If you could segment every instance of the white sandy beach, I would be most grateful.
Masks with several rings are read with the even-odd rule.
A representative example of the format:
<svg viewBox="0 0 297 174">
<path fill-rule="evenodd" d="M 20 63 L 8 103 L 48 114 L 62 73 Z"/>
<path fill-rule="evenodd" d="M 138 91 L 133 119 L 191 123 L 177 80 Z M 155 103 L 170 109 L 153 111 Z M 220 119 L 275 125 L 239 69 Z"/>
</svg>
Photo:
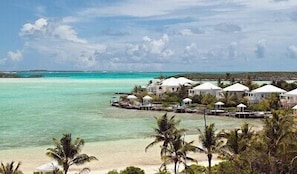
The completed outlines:
<svg viewBox="0 0 297 174">
<path fill-rule="evenodd" d="M 90 143 L 86 142 L 85 146 L 83 148 L 82 153 L 95 156 L 98 158 L 98 161 L 93 161 L 82 166 L 75 166 L 71 167 L 70 173 L 77 173 L 78 170 L 88 166 L 91 170 L 90 174 L 105 174 L 109 171 L 114 169 L 119 171 L 129 166 L 136 166 L 142 168 L 148 174 L 152 174 L 156 172 L 160 166 L 161 163 L 159 154 L 160 152 L 160 148 L 158 145 L 153 147 L 146 152 L 144 151 L 145 147 L 153 140 L 148 138 L 149 139 L 136 139 L 115 141 L 103 142 Z M 47 147 L 53 147 L 53 145 L 48 145 L 50 146 L 41 147 L 20 149 L 0 151 L 0 158 L 4 163 L 9 162 L 13 160 L 23 162 L 20 169 L 26 174 L 32 174 L 36 167 L 51 161 L 51 159 L 45 155 Z M 199 161 L 198 164 L 206 165 L 207 158 L 205 154 L 198 153 L 190 155 Z M 195 140 L 195 145 L 198 145 L 198 140 L 197 135 L 186 136 L 188 140 Z"/>
</svg>

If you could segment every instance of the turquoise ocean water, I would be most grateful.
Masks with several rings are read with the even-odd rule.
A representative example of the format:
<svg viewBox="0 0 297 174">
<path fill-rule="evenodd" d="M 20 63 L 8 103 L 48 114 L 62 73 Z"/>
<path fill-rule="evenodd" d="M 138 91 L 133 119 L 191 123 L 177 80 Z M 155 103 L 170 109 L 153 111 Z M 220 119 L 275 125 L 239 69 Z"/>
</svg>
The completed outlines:
<svg viewBox="0 0 297 174">
<path fill-rule="evenodd" d="M 111 73 L 89 72 L 42 72 L 42 78 L 0 79 L 0 150 L 29 147 L 36 147 L 51 144 L 53 137 L 60 138 L 63 133 L 72 133 L 74 137 L 79 137 L 84 139 L 88 142 L 92 142 L 118 140 L 136 138 L 145 138 L 155 125 L 154 116 L 158 116 L 164 114 L 161 112 L 128 110 L 111 107 L 109 103 L 115 92 L 130 92 L 135 85 L 146 85 L 152 78 L 162 75 L 173 75 L 178 73 Z M 181 127 L 189 128 L 189 133 L 195 133 L 196 127 L 203 127 L 203 116 L 195 114 L 181 114 L 176 116 L 182 120 Z M 206 121 L 215 123 L 218 129 L 225 128 L 231 128 L 242 124 L 245 120 L 222 117 L 212 117 L 208 116 Z M 36 72 L 18 72 L 24 76 L 36 75 Z M 260 120 L 247 120 L 255 125 L 259 124 Z M 169 113 L 170 116 L 175 113 Z"/>
</svg>

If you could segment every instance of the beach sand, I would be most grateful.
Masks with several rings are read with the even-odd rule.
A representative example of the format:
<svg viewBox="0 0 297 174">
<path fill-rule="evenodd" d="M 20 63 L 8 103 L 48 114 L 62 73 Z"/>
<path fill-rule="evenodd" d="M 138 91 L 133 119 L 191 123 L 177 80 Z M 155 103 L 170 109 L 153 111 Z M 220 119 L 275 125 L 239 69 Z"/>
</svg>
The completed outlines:
<svg viewBox="0 0 297 174">
<path fill-rule="evenodd" d="M 78 173 L 79 170 L 85 167 L 91 168 L 90 174 L 105 174 L 109 171 L 114 169 L 119 171 L 129 166 L 134 166 L 142 168 L 146 174 L 152 174 L 156 172 L 161 165 L 160 154 L 160 145 L 157 145 L 151 148 L 145 153 L 145 147 L 154 140 L 150 138 L 145 139 L 136 139 L 102 142 L 88 143 L 87 141 L 81 152 L 97 157 L 99 161 L 93 161 L 84 165 L 80 166 L 72 166 L 69 173 L 71 174 Z M 21 161 L 22 163 L 20 168 L 24 174 L 32 174 L 35 168 L 46 163 L 51 162 L 51 159 L 45 155 L 46 149 L 54 146 L 49 144 L 49 146 L 29 148 L 9 150 L 0 151 L 0 158 L 4 163 L 12 161 L 16 162 Z M 190 154 L 190 156 L 198 160 L 198 164 L 207 165 L 207 156 L 202 153 L 197 153 L 193 154 Z M 198 135 L 190 135 L 185 139 L 195 141 L 194 145 L 198 145 Z M 174 166 L 170 165 L 170 170 L 172 170 Z M 217 162 L 215 157 L 214 159 L 214 163 Z"/>
</svg>

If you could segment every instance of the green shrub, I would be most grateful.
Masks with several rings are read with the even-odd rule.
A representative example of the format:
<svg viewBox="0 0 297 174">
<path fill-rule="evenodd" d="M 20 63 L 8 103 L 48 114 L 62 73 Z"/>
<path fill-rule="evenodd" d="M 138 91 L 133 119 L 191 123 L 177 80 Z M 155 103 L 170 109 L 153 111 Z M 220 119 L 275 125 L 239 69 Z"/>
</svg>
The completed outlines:
<svg viewBox="0 0 297 174">
<path fill-rule="evenodd" d="M 115 170 L 111 170 L 113 171 L 110 171 L 106 174 L 120 174 Z"/>
<path fill-rule="evenodd" d="M 131 166 L 130 166 L 125 169 L 121 171 L 120 170 L 120 174 L 145 174 L 145 172 L 141 169 L 137 167 Z"/>
<path fill-rule="evenodd" d="M 241 174 L 246 173 L 243 169 L 239 170 L 240 169 L 235 168 L 234 163 L 230 161 L 224 161 L 217 164 L 212 167 L 213 174 L 227 174 L 236 173 Z"/>
<path fill-rule="evenodd" d="M 154 174 L 172 174 L 170 172 L 163 168 L 164 169 L 160 169 Z"/>
<path fill-rule="evenodd" d="M 206 167 L 199 165 L 193 164 L 192 165 L 185 167 L 187 168 L 180 173 L 182 174 L 202 174 L 206 173 L 207 169 Z"/>
</svg>

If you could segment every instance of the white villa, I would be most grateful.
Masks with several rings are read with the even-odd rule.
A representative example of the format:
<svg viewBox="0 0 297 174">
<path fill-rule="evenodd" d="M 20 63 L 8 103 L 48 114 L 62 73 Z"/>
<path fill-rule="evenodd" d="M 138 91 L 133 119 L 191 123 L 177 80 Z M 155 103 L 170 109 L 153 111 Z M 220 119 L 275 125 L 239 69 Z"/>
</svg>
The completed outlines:
<svg viewBox="0 0 297 174">
<path fill-rule="evenodd" d="M 296 105 L 297 105 L 297 89 L 293 89 L 295 90 L 292 90 L 281 95 L 281 102 L 283 106 L 288 107 L 292 107 Z"/>
<path fill-rule="evenodd" d="M 161 80 L 159 79 L 154 79 L 154 81 L 153 79 L 149 85 L 148 83 L 148 87 L 147 85 L 146 89 L 149 94 L 156 94 L 157 90 L 157 87 L 161 84 Z"/>
<path fill-rule="evenodd" d="M 249 93 L 249 88 L 246 86 L 239 83 L 236 83 L 232 85 L 225 88 L 224 87 L 222 91 L 227 93 L 231 96 L 237 96 L 238 98 L 242 98 L 248 91 Z"/>
<path fill-rule="evenodd" d="M 275 93 L 281 95 L 287 92 L 287 91 L 284 90 L 275 86 L 271 85 L 267 85 L 263 86 L 254 90 L 252 90 L 252 91 L 248 93 L 248 96 L 250 103 L 257 103 L 261 101 L 263 99 L 268 97 L 272 94 Z"/>
<path fill-rule="evenodd" d="M 209 82 L 206 82 L 202 84 L 197 86 L 192 89 L 190 89 L 188 95 L 190 96 L 199 95 L 203 95 L 210 94 L 214 96 L 218 99 L 220 97 L 220 93 L 222 90 L 223 89 Z"/>
<path fill-rule="evenodd" d="M 152 92 L 158 96 L 159 96 L 165 93 L 166 92 L 177 92 L 180 87 L 181 86 L 183 85 L 188 86 L 192 86 L 195 82 L 184 77 L 182 77 L 176 78 L 173 77 L 166 79 L 160 82 L 155 84 L 154 87 L 154 88 L 151 87 L 153 86 L 148 87 L 150 88 L 149 92 Z M 155 89 L 153 90 L 151 89 Z"/>
</svg>

